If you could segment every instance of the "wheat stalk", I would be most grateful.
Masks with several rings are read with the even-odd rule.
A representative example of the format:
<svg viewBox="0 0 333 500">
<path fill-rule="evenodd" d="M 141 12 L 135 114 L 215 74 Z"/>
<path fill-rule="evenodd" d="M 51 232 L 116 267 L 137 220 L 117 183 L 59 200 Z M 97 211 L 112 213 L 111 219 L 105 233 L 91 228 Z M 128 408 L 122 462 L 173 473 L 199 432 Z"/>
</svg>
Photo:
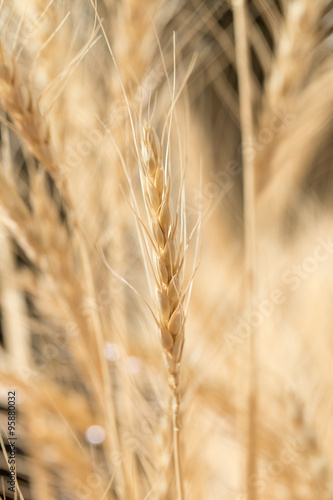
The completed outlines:
<svg viewBox="0 0 333 500">
<path fill-rule="evenodd" d="M 254 127 L 252 103 L 252 94 L 250 60 L 248 38 L 247 12 L 244 0 L 234 0 L 233 4 L 235 19 L 236 54 L 238 74 L 242 143 L 251 147 L 254 135 Z M 245 260 L 244 265 L 245 309 L 251 312 L 251 301 L 255 295 L 256 287 L 255 281 L 256 275 L 256 225 L 255 202 L 255 159 L 253 154 L 249 155 L 243 155 L 244 195 L 244 246 Z M 258 391 L 257 383 L 256 336 L 255 328 L 251 327 L 249 344 L 249 360 L 250 364 L 249 379 L 248 424 L 247 476 L 246 480 L 248 497 L 254 500 L 258 497 L 253 482 L 253 478 L 256 474 L 257 464 L 257 452 L 256 419 Z"/>
<path fill-rule="evenodd" d="M 178 216 L 171 213 L 170 204 L 170 180 L 162 158 L 162 149 L 155 129 L 147 123 L 142 129 L 142 141 L 141 156 L 143 168 L 142 180 L 144 197 L 151 229 L 151 245 L 153 257 L 152 261 L 156 283 L 157 300 L 156 305 L 156 318 L 160 332 L 162 346 L 169 375 L 169 385 L 172 395 L 172 414 L 174 458 L 175 474 L 178 500 L 183 499 L 183 489 L 179 447 L 179 433 L 180 429 L 179 416 L 180 398 L 179 394 L 180 366 L 184 341 L 185 314 L 184 307 L 183 275 L 184 267 L 184 247 L 182 237 L 178 242 L 179 224 Z"/>
<path fill-rule="evenodd" d="M 290 193 L 305 177 L 319 147 L 328 134 L 332 111 L 332 96 L 330 90 L 332 79 L 332 55 L 328 34 L 331 21 L 325 21 L 324 14 L 328 3 L 324 0 L 294 0 L 287 3 L 280 29 L 280 35 L 276 43 L 275 55 L 272 61 L 270 74 L 266 80 L 262 100 L 262 108 L 259 116 L 257 133 L 259 140 L 259 146 L 256 151 L 256 162 L 258 202 L 260 201 L 260 212 L 265 213 L 267 204 L 274 208 L 274 218 L 278 221 L 280 216 L 293 198 Z M 267 144 L 260 141 L 260 135 L 268 132 L 270 138 Z M 290 154 L 296 147 L 299 151 L 297 155 Z"/>
</svg>

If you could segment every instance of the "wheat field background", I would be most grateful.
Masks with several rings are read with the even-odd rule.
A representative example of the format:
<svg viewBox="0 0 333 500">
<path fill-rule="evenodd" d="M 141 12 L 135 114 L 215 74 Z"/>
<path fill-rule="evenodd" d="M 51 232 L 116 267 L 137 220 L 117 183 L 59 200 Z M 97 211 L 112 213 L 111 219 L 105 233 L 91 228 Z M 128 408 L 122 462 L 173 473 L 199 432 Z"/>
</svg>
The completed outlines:
<svg viewBox="0 0 333 500">
<path fill-rule="evenodd" d="M 0 310 L 1 498 L 33 500 L 202 500 L 333 500 L 333 190 L 333 58 L 332 54 L 333 2 L 326 0 L 158 0 L 1 0 L 0 5 Z M 10 489 L 8 392 L 15 392 L 15 489 Z"/>
</svg>

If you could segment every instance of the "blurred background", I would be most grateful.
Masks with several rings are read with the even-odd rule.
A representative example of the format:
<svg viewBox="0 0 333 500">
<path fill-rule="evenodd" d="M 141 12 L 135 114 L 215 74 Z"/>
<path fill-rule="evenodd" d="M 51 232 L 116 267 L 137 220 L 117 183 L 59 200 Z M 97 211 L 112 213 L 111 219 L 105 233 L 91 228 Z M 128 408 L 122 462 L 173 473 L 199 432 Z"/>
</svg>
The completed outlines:
<svg viewBox="0 0 333 500">
<path fill-rule="evenodd" d="M 333 327 L 333 176 L 333 83 L 332 46 L 333 4 L 327 0 L 254 0 L 245 2 L 250 51 L 252 104 L 255 134 L 249 144 L 241 137 L 233 3 L 229 1 L 67 0 L 5 0 L 0 3 L 0 338 L 1 470 L 3 498 L 33 500 L 111 500 L 175 499 L 168 382 L 158 331 L 149 310 L 151 274 L 146 274 L 144 254 L 131 204 L 133 194 L 146 224 L 136 145 L 140 145 L 140 125 L 148 120 L 161 138 L 171 110 L 173 86 L 177 100 L 170 138 L 170 167 L 173 191 L 173 209 L 177 211 L 177 193 L 185 170 L 185 207 L 188 235 L 200 225 L 198 259 L 194 236 L 186 252 L 186 283 L 191 283 L 193 266 L 199 261 L 190 298 L 181 371 L 181 452 L 185 498 L 224 500 L 333 500 L 333 399 L 332 395 Z M 244 307 L 244 242 L 243 163 L 251 157 L 255 170 L 256 260 L 255 289 L 248 308 Z M 8 491 L 8 443 L 7 394 L 16 390 L 16 448 L 17 496 Z M 256 373 L 254 426 L 249 430 L 249 395 L 253 365 Z M 254 445 L 256 462 L 250 477 L 246 477 L 246 460 Z M 250 343 L 254 337 L 256 357 L 251 362 Z"/>
</svg>

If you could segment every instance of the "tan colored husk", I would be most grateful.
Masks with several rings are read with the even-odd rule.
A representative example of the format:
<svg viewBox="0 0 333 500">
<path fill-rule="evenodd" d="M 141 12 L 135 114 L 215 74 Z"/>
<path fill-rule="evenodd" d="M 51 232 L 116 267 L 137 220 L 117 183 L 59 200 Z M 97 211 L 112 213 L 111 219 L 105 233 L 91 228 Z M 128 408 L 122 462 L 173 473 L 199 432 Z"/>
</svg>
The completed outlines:
<svg viewBox="0 0 333 500">
<path fill-rule="evenodd" d="M 169 375 L 169 385 L 172 392 L 172 405 L 174 441 L 174 455 L 177 496 L 179 500 L 183 499 L 183 487 L 180 468 L 179 445 L 179 432 L 180 428 L 179 415 L 179 409 L 180 399 L 179 395 L 180 365 L 184 343 L 185 327 L 184 297 L 183 284 L 184 260 L 183 244 L 179 224 L 179 214 L 173 216 L 170 205 L 170 181 L 165 167 L 161 145 L 155 129 L 148 123 L 142 127 L 141 156 L 143 170 L 142 179 L 144 196 L 150 225 L 152 248 L 150 256 L 153 266 L 156 283 L 156 316 L 160 332 L 160 337 Z"/>
</svg>

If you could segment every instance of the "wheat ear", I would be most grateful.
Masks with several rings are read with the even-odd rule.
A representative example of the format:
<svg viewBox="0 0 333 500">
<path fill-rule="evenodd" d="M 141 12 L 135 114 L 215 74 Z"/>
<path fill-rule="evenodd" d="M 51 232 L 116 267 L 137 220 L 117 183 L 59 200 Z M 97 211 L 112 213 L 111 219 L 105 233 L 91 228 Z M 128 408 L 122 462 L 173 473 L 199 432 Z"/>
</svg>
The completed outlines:
<svg viewBox="0 0 333 500">
<path fill-rule="evenodd" d="M 184 247 L 182 238 L 177 237 L 181 232 L 177 215 L 173 216 L 170 209 L 170 182 L 168 173 L 163 162 L 161 146 L 156 131 L 147 123 L 142 130 L 142 143 L 141 154 L 143 173 L 141 177 L 145 202 L 151 229 L 151 260 L 155 276 L 157 297 L 156 306 L 156 317 L 161 337 L 161 342 L 169 375 L 169 381 L 172 397 L 173 446 L 175 475 L 178 500 L 183 500 L 183 491 L 179 449 L 179 408 L 180 400 L 179 391 L 180 365 L 184 341 L 184 327 L 185 321 L 183 283 L 184 255 Z"/>
</svg>

